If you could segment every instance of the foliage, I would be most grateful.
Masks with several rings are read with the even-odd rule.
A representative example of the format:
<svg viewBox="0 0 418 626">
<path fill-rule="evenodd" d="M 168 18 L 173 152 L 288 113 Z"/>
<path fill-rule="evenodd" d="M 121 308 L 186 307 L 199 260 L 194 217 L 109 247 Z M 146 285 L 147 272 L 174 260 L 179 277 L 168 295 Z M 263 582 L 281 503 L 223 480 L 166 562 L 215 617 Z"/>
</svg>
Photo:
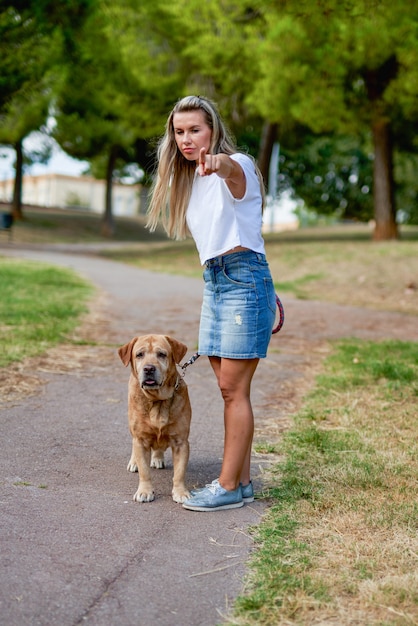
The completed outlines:
<svg viewBox="0 0 418 626">
<path fill-rule="evenodd" d="M 34 130 L 45 128 L 52 100 L 58 89 L 63 77 L 61 62 L 64 57 L 71 56 L 73 33 L 88 11 L 90 0 L 63 0 L 57 12 L 56 3 L 45 0 L 32 0 L 28 2 L 3 3 L 0 7 L 0 50 L 2 61 L 0 80 L 0 143 L 12 145 L 16 149 L 15 182 L 13 202 L 13 214 L 15 218 L 22 218 L 21 201 L 23 164 L 28 161 L 48 158 L 48 151 L 40 155 L 31 153 L 23 154 L 23 139 Z"/>
<path fill-rule="evenodd" d="M 178 0 L 172 6 L 172 13 L 177 26 L 173 34 L 173 44 L 178 52 L 182 62 L 189 69 L 185 90 L 197 93 L 202 93 L 217 100 L 222 113 L 234 124 L 244 121 L 248 113 L 245 107 L 245 95 L 253 89 L 257 68 L 257 58 L 251 45 L 253 29 L 262 28 L 261 17 L 257 7 L 259 2 L 227 0 L 220 2 L 209 2 L 203 3 L 196 0 Z"/>
<path fill-rule="evenodd" d="M 63 1 L 57 11 L 56 3 L 48 0 L 34 0 L 29 2 L 2 3 L 0 10 L 0 48 L 2 63 L 0 78 L 0 113 L 2 117 L 1 140 L 5 143 L 14 143 L 38 128 L 45 122 L 54 91 L 61 82 L 62 70 L 61 63 L 63 58 L 71 52 L 74 30 L 82 20 L 89 7 L 90 0 Z"/>
<path fill-rule="evenodd" d="M 46 119 L 48 104 L 48 87 L 50 80 L 50 75 L 48 71 L 48 55 L 53 53 L 54 48 L 47 36 L 40 36 L 32 20 L 14 11 L 10 7 L 0 13 L 0 49 L 2 60 L 2 66 L 0 78 L 0 117 L 1 121 L 0 136 L 2 143 L 14 144 L 32 130 L 38 128 Z"/>
<path fill-rule="evenodd" d="M 265 36 L 260 43 L 259 76 L 255 89 L 247 96 L 253 106 L 267 118 L 285 125 L 296 121 L 309 126 L 315 132 L 326 132 L 332 130 L 356 133 L 369 126 L 373 118 L 383 110 L 387 116 L 402 116 L 406 120 L 415 120 L 418 91 L 417 47 L 418 9 L 408 4 L 408 11 L 404 2 L 360 0 L 339 3 L 332 0 L 323 0 L 314 7 L 309 3 L 295 0 L 268 3 L 264 14 L 267 26 Z M 390 66 L 384 64 L 396 55 L 396 65 L 392 75 Z M 374 76 L 370 73 L 382 67 L 383 76 Z M 367 90 L 375 88 L 375 94 Z"/>
<path fill-rule="evenodd" d="M 308 134 L 302 146 L 298 148 L 282 150 L 280 157 L 280 170 L 278 176 L 278 194 L 291 189 L 295 195 L 303 199 L 307 206 L 321 214 L 328 214 L 344 219 L 370 220 L 373 216 L 372 193 L 372 158 L 362 151 L 354 137 L 313 136 Z"/>
<path fill-rule="evenodd" d="M 106 154 L 112 145 L 131 145 L 134 136 L 129 126 L 120 114 L 126 104 L 125 93 L 117 89 L 116 80 L 120 81 L 120 85 L 129 83 L 127 76 L 120 64 L 116 49 L 108 47 L 106 39 L 103 35 L 99 18 L 96 14 L 90 18 L 76 46 L 75 56 L 76 60 L 55 102 L 55 116 L 58 123 L 53 134 L 65 151 L 75 158 L 84 159 L 92 159 L 101 154 Z"/>
<path fill-rule="evenodd" d="M 110 147 L 117 146 L 121 165 L 139 157 L 139 164 L 147 170 L 146 153 L 142 142 L 161 132 L 166 116 L 168 103 L 172 104 L 173 93 L 178 93 L 180 85 L 175 56 L 165 41 L 164 32 L 159 32 L 164 25 L 164 11 L 159 12 L 159 6 L 164 7 L 164 3 L 159 2 L 138 4 L 125 0 L 116 3 L 97 0 L 95 11 L 85 25 L 75 45 L 75 63 L 57 102 L 56 111 L 58 123 L 55 135 L 65 150 L 75 157 L 94 160 L 97 174 L 104 175 L 103 156 L 107 157 Z"/>
</svg>

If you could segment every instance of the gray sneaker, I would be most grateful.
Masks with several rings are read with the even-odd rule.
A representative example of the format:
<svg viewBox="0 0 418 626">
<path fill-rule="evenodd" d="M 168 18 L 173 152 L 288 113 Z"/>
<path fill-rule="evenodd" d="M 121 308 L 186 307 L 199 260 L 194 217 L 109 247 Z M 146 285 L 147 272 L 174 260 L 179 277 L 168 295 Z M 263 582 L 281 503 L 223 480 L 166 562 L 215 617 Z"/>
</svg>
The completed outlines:
<svg viewBox="0 0 418 626">
<path fill-rule="evenodd" d="M 237 489 L 230 491 L 227 490 L 222 487 L 216 478 L 212 483 L 208 485 L 183 503 L 183 508 L 190 510 L 198 511 L 202 512 L 218 510 L 238 508 L 243 506 L 244 502 L 243 502 L 241 486 L 239 485 Z"/>
<path fill-rule="evenodd" d="M 219 478 L 217 478 L 213 480 L 212 483 L 206 483 L 204 487 L 200 487 L 193 489 L 190 490 L 190 494 L 191 494 L 193 498 L 196 495 L 200 493 L 205 489 L 209 487 L 214 484 L 218 484 L 219 482 Z"/>
<path fill-rule="evenodd" d="M 249 484 L 244 486 L 241 483 L 242 497 L 244 503 L 249 503 L 254 502 L 254 491 L 252 482 L 250 480 Z M 219 483 L 219 479 L 217 478 L 209 484 L 206 484 L 205 487 L 197 488 L 190 491 L 191 495 L 194 496 L 202 492 L 206 488 L 207 488 L 212 484 Z"/>
<path fill-rule="evenodd" d="M 244 486 L 241 484 L 242 495 L 244 503 L 249 503 L 254 502 L 254 491 L 252 481 L 250 481 L 249 484 Z"/>
</svg>

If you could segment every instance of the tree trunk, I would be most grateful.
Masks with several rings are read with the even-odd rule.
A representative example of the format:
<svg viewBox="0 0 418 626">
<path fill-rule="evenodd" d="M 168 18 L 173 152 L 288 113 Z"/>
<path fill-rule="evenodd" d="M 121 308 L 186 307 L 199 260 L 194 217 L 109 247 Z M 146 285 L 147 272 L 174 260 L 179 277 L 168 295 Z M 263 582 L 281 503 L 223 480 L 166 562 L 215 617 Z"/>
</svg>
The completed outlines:
<svg viewBox="0 0 418 626">
<path fill-rule="evenodd" d="M 114 145 L 110 150 L 107 166 L 106 177 L 105 207 L 105 210 L 101 227 L 101 234 L 105 237 L 111 238 L 115 233 L 115 228 L 112 203 L 113 172 L 115 167 L 118 149 Z"/>
<path fill-rule="evenodd" d="M 374 187 L 374 206 L 375 228 L 373 235 L 373 240 L 384 240 L 397 239 L 399 236 L 396 220 L 396 212 L 394 192 L 393 165 L 393 147 L 391 135 L 390 122 L 385 119 L 379 119 L 373 123 L 372 127 L 374 146 L 374 169 L 373 173 Z"/>
<path fill-rule="evenodd" d="M 278 128 L 277 123 L 266 122 L 264 125 L 261 140 L 258 161 L 258 165 L 263 176 L 266 187 L 268 189 L 269 177 L 269 167 L 273 146 L 277 138 Z"/>
<path fill-rule="evenodd" d="M 22 194 L 23 172 L 23 149 L 22 140 L 19 140 L 14 146 L 16 153 L 15 176 L 13 196 L 12 205 L 12 215 L 14 220 L 23 220 L 22 203 Z"/>
</svg>

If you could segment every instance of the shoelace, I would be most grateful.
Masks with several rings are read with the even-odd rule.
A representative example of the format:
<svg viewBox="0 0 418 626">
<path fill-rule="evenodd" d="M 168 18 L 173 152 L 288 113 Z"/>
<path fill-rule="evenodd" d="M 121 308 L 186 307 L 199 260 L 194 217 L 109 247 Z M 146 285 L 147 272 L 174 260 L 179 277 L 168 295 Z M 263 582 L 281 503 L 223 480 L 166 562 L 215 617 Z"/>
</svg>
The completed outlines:
<svg viewBox="0 0 418 626">
<path fill-rule="evenodd" d="M 216 493 L 221 487 L 221 486 L 218 479 L 216 479 L 209 484 L 206 484 L 205 486 L 212 494 L 216 494 Z"/>
</svg>

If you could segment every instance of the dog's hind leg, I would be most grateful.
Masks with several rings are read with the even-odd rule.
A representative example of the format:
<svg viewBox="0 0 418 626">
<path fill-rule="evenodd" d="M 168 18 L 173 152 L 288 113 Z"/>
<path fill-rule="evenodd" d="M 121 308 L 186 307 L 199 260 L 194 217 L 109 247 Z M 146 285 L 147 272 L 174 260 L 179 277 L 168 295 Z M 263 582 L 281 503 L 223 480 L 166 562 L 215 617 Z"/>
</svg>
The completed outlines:
<svg viewBox="0 0 418 626">
<path fill-rule="evenodd" d="M 154 468 L 161 469 L 165 468 L 164 456 L 164 452 L 161 448 L 156 450 L 152 449 L 151 452 L 151 458 L 150 467 Z"/>
<path fill-rule="evenodd" d="M 185 485 L 185 477 L 189 456 L 189 444 L 187 440 L 181 444 L 172 446 L 173 462 L 174 471 L 173 478 L 173 482 L 172 497 L 175 502 L 182 503 L 190 497 L 190 493 Z"/>
</svg>

